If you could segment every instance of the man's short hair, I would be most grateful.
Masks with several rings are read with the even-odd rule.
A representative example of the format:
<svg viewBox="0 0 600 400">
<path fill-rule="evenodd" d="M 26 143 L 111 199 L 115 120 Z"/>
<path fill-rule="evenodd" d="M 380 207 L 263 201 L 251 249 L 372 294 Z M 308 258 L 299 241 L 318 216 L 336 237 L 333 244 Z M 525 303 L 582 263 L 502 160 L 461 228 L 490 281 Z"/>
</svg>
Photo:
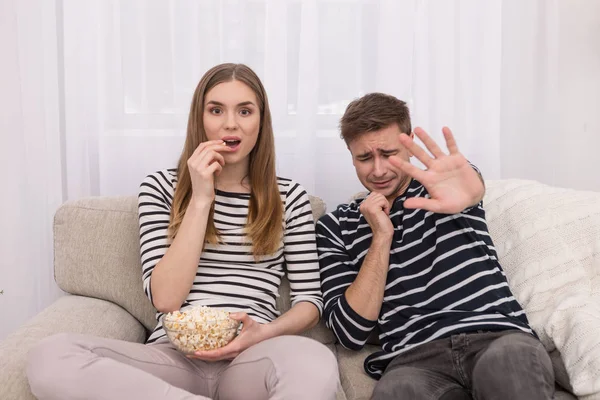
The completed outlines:
<svg viewBox="0 0 600 400">
<path fill-rule="evenodd" d="M 369 93 L 360 98 L 353 101 L 348 105 L 340 123 L 341 137 L 348 144 L 362 134 L 380 130 L 396 124 L 401 132 L 408 134 L 412 131 L 409 110 L 405 102 L 393 96 L 382 93 Z"/>
</svg>

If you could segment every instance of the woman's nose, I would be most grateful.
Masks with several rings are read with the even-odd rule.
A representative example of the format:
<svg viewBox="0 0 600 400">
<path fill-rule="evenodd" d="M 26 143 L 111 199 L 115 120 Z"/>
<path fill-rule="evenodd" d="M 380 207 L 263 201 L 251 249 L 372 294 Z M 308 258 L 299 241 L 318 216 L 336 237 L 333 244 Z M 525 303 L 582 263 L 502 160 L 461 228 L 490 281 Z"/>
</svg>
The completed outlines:
<svg viewBox="0 0 600 400">
<path fill-rule="evenodd" d="M 237 129 L 237 122 L 234 115 L 232 113 L 228 113 L 226 118 L 225 125 L 225 129 L 229 130 L 233 130 Z"/>
</svg>

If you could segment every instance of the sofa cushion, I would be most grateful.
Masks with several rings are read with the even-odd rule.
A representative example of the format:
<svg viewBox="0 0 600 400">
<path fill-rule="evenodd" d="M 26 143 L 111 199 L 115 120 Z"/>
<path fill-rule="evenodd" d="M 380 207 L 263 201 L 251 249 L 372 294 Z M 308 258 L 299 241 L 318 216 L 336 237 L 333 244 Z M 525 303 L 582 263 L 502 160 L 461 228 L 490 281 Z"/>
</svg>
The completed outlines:
<svg viewBox="0 0 600 400">
<path fill-rule="evenodd" d="M 368 376 L 364 370 L 364 361 L 367 356 L 380 349 L 379 347 L 371 345 L 365 346 L 362 350 L 358 351 L 349 350 L 336 343 L 336 353 L 338 357 L 338 361 L 341 383 L 348 400 L 366 400 L 370 399 L 374 387 L 377 381 Z"/>
<path fill-rule="evenodd" d="M 487 192 L 484 202 L 490 232 L 496 246 L 500 260 L 514 294 L 525 310 L 531 324 L 549 351 L 556 349 L 560 352 L 574 393 L 581 398 L 600 398 L 600 301 L 600 193 L 588 192 L 557 188 L 530 181 L 509 180 L 487 182 Z"/>
<path fill-rule="evenodd" d="M 84 297 L 67 295 L 60 298 L 54 303 L 36 316 L 0 343 L 0 398 L 25 400 L 34 398 L 30 391 L 25 373 L 26 355 L 32 347 L 42 339 L 53 334 L 64 332 L 80 333 L 135 342 L 143 342 L 146 334 L 144 327 L 133 317 L 119 306 L 106 301 Z"/>
<path fill-rule="evenodd" d="M 126 197 L 93 197 L 65 203 L 57 211 L 54 222 L 55 278 L 59 287 L 66 292 L 110 301 L 121 306 L 139 320 L 150 332 L 156 325 L 155 310 L 145 295 L 142 288 L 142 272 L 139 248 L 139 232 L 136 196 Z M 324 214 L 326 207 L 322 199 L 314 196 L 309 196 L 315 221 Z M 281 311 L 289 310 L 289 285 L 284 278 L 278 303 Z M 333 343 L 331 334 L 322 326 L 318 326 L 307 334 L 326 343 Z"/>
<path fill-rule="evenodd" d="M 56 213 L 54 222 L 55 278 L 59 287 L 69 293 L 106 300 L 118 304 L 142 322 L 148 330 L 153 329 L 156 323 L 154 309 L 142 290 L 141 266 L 139 248 L 139 233 L 137 211 L 137 201 L 134 196 L 128 197 L 93 197 L 65 203 Z"/>
</svg>

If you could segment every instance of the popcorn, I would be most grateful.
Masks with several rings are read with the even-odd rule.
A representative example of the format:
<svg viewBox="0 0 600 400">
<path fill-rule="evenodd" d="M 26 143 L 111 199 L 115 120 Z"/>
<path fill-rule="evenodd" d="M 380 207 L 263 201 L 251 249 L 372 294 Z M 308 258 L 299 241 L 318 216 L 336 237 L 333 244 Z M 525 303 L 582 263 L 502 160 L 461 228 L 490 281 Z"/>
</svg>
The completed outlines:
<svg viewBox="0 0 600 400">
<path fill-rule="evenodd" d="M 240 322 L 229 318 L 229 312 L 204 306 L 199 306 L 182 311 L 176 311 L 166 314 L 163 320 L 163 326 L 170 341 L 181 351 L 188 354 L 191 354 L 197 351 L 217 349 L 226 345 L 237 335 Z"/>
</svg>

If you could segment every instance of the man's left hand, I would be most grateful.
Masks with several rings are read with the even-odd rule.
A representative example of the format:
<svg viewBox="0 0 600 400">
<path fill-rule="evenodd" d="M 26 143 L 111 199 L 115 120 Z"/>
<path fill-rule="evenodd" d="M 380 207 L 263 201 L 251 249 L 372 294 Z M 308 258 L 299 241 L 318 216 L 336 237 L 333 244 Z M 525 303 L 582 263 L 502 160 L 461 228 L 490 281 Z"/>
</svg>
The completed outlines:
<svg viewBox="0 0 600 400">
<path fill-rule="evenodd" d="M 422 128 L 417 128 L 413 131 L 425 145 L 431 155 L 418 145 L 407 134 L 399 134 L 400 143 L 405 147 L 426 166 L 427 170 L 422 170 L 396 156 L 390 157 L 390 162 L 401 170 L 421 183 L 428 191 L 430 198 L 415 197 L 405 200 L 404 207 L 412 209 L 423 209 L 437 213 L 448 214 L 458 213 L 480 202 L 483 197 L 485 190 L 482 179 L 465 158 L 459 151 L 450 128 L 444 127 L 442 131 L 444 135 L 449 154 L 445 154 L 428 134 Z"/>
</svg>

